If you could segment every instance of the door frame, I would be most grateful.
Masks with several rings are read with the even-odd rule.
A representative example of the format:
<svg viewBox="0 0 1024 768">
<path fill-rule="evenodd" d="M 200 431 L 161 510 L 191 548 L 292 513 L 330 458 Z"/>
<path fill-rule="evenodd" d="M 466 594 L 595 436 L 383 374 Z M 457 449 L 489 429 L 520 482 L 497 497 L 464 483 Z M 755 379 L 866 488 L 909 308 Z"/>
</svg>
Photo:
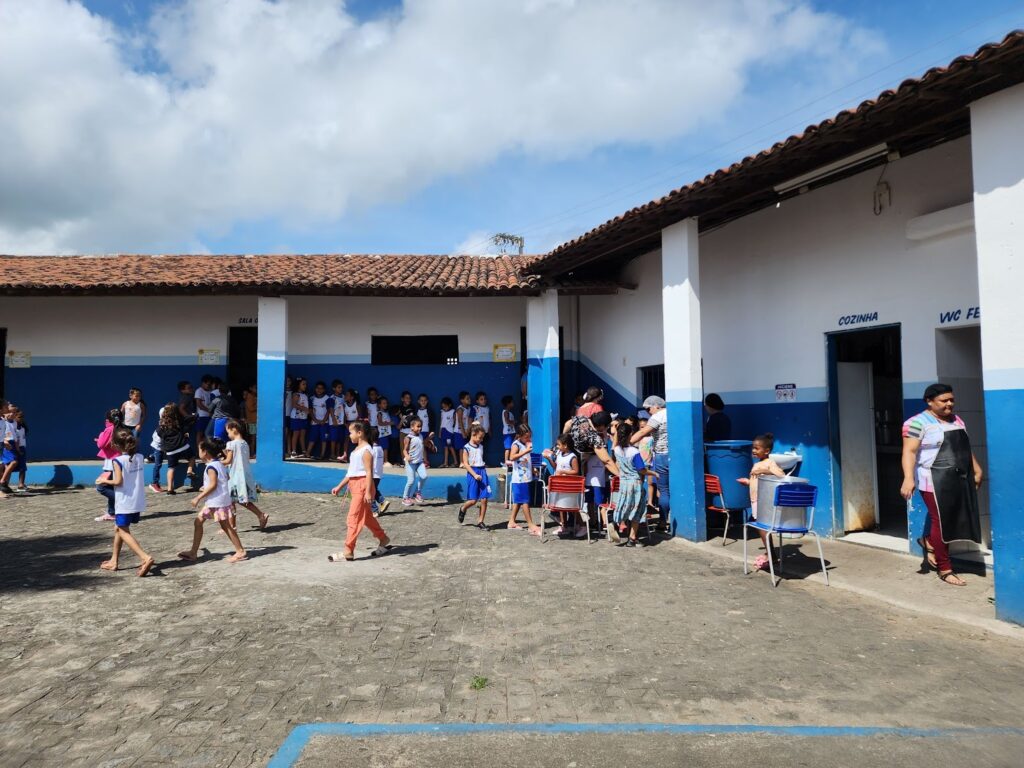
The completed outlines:
<svg viewBox="0 0 1024 768">
<path fill-rule="evenodd" d="M 902 383 L 902 324 L 898 322 L 861 327 L 853 329 L 825 332 L 827 384 L 826 391 L 828 423 L 829 461 L 831 484 L 832 510 L 832 538 L 838 538 L 845 533 L 845 512 L 842 499 L 841 452 L 839 429 L 838 376 L 838 364 L 837 342 L 840 337 L 867 331 L 875 331 L 895 328 L 899 337 L 901 364 L 901 385 Z"/>
</svg>

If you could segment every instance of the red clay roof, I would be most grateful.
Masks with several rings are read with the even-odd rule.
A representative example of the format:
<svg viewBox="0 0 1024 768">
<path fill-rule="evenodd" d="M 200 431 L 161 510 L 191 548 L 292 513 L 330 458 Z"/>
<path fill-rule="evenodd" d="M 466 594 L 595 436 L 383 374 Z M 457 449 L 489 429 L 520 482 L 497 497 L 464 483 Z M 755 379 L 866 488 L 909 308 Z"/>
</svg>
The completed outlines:
<svg viewBox="0 0 1024 768">
<path fill-rule="evenodd" d="M 452 296 L 535 294 L 544 286 L 539 278 L 523 270 L 532 260 L 525 256 L 498 256 L 494 257 L 401 255 L 168 255 L 164 256 L 120 255 L 112 256 L 0 256 L 0 292 L 8 295 L 57 294 L 122 294 L 126 295 L 204 293 Z"/>
<path fill-rule="evenodd" d="M 904 80 L 898 87 L 828 119 L 766 149 L 655 200 L 632 209 L 563 244 L 536 260 L 531 268 L 542 274 L 563 274 L 589 263 L 622 261 L 660 247 L 660 230 L 687 217 L 699 216 L 702 231 L 772 204 L 780 198 L 773 186 L 884 141 L 903 155 L 970 133 L 969 103 L 1024 81 L 1024 29 L 1010 32 L 1001 42 L 984 45 L 973 54 L 957 57 L 948 66 L 929 69 L 922 77 Z"/>
</svg>

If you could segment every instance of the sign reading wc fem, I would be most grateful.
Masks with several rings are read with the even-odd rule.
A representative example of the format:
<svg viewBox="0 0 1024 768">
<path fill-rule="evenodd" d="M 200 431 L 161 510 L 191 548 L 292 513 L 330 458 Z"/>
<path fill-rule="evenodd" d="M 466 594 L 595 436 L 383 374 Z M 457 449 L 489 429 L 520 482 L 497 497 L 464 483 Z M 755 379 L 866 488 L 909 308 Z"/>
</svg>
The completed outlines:
<svg viewBox="0 0 1024 768">
<path fill-rule="evenodd" d="M 838 319 L 838 326 L 846 326 L 873 322 L 877 322 L 879 317 L 879 313 L 876 311 L 860 314 L 854 314 L 842 316 Z"/>
</svg>

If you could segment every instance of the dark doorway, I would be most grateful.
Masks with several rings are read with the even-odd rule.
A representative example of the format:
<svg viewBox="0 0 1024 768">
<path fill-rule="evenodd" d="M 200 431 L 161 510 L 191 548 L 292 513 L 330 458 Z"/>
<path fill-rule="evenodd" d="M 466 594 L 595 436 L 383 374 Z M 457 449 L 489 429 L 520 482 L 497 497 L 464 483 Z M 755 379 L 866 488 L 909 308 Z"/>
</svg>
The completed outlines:
<svg viewBox="0 0 1024 768">
<path fill-rule="evenodd" d="M 908 538 L 906 504 L 899 493 L 902 477 L 901 458 L 901 427 L 903 420 L 903 387 L 900 325 L 828 334 L 830 443 L 833 460 L 835 525 L 838 531 L 874 531 L 903 539 Z"/>
<path fill-rule="evenodd" d="M 646 399 L 649 396 L 654 395 L 664 399 L 666 390 L 665 383 L 665 369 L 663 364 L 657 365 L 641 367 L 637 369 L 638 375 L 639 394 L 642 399 Z"/>
<path fill-rule="evenodd" d="M 229 387 L 237 399 L 241 402 L 243 392 L 257 380 L 257 366 L 258 328 L 249 326 L 229 327 L 227 377 Z"/>
<path fill-rule="evenodd" d="M 3 328 L 0 328 L 0 399 L 4 398 L 5 394 L 5 385 L 4 381 L 6 366 L 6 341 L 7 329 Z"/>
</svg>

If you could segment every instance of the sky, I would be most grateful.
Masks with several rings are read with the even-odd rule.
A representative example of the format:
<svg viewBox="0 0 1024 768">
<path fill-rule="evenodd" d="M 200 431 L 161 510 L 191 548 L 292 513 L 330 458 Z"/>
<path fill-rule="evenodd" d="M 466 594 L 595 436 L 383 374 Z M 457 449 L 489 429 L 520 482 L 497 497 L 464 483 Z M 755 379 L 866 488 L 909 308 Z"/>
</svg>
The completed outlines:
<svg viewBox="0 0 1024 768">
<path fill-rule="evenodd" d="M 143 253 L 495 253 L 490 236 L 503 232 L 524 236 L 527 253 L 542 253 L 629 209 L 751 154 L 869 97 L 1024 25 L 1024 0 L 899 0 L 268 0 L 0 0 L 0 254 Z"/>
</svg>

